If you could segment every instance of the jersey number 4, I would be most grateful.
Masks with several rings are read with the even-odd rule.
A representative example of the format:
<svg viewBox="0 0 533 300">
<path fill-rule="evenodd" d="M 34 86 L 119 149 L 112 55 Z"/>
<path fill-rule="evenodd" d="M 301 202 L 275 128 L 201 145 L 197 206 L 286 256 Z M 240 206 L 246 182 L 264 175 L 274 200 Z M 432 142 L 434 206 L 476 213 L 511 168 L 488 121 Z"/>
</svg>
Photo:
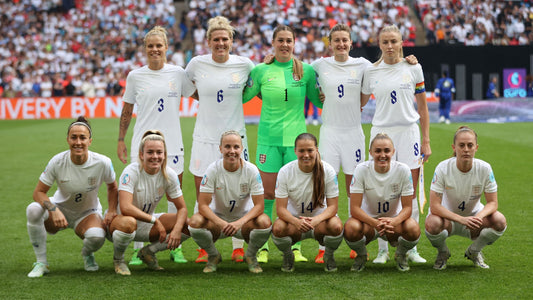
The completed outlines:
<svg viewBox="0 0 533 300">
<path fill-rule="evenodd" d="M 306 208 L 305 206 L 305 202 L 301 202 L 301 213 L 304 214 L 306 209 L 308 211 L 311 213 L 312 213 L 313 209 L 313 203 L 309 203 Z"/>
</svg>

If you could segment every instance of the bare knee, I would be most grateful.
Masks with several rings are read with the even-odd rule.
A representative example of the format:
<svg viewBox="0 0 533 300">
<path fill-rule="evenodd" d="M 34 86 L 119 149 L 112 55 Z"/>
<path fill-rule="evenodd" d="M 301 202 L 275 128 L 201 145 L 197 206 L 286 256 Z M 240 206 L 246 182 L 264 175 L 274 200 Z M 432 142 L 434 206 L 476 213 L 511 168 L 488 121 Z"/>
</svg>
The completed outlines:
<svg viewBox="0 0 533 300">
<path fill-rule="evenodd" d="M 111 224 L 111 232 L 117 230 L 121 231 L 125 233 L 133 233 L 136 229 L 137 228 L 137 224 L 136 219 L 130 216 L 118 215 L 113 221 Z"/>
<path fill-rule="evenodd" d="M 438 216 L 436 216 L 431 214 L 429 215 L 428 215 L 425 221 L 425 228 L 428 233 L 434 235 L 438 234 L 444 230 L 444 219 Z"/>
<path fill-rule="evenodd" d="M 196 213 L 189 219 L 189 223 L 188 225 L 193 228 L 202 228 L 202 227 L 205 223 L 206 219 L 201 214 L 197 213 Z"/>
<path fill-rule="evenodd" d="M 406 239 L 412 241 L 417 240 L 420 236 L 420 229 L 418 224 L 414 219 L 410 218 L 405 221 L 404 225 L 405 231 L 403 235 L 401 236 Z"/>
<path fill-rule="evenodd" d="M 279 220 L 276 220 L 272 226 L 272 234 L 277 237 L 282 237 L 287 235 L 286 232 L 287 225 L 282 221 L 278 219 Z"/>
<path fill-rule="evenodd" d="M 328 230 L 330 233 L 330 235 L 337 236 L 341 234 L 343 230 L 343 226 L 342 221 L 337 217 L 335 217 L 331 219 L 328 225 Z"/>
<path fill-rule="evenodd" d="M 354 242 L 359 240 L 363 238 L 363 225 L 360 221 L 353 218 L 349 218 L 345 224 L 344 229 L 344 236 L 346 240 Z"/>
<path fill-rule="evenodd" d="M 507 224 L 505 216 L 501 213 L 497 211 L 496 212 L 492 214 L 489 220 L 491 221 L 491 226 L 494 230 L 498 231 L 502 231 L 506 228 Z"/>
<path fill-rule="evenodd" d="M 256 222 L 259 229 L 265 229 L 271 226 L 272 223 L 270 219 L 267 215 L 263 213 L 257 217 Z"/>
</svg>

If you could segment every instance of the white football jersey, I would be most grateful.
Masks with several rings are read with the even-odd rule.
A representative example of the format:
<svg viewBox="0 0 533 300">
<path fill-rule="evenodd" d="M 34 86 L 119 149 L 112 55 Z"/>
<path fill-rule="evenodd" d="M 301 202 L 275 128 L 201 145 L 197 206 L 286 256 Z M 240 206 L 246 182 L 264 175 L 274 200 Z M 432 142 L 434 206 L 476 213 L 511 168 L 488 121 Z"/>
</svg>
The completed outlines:
<svg viewBox="0 0 533 300">
<path fill-rule="evenodd" d="M 324 95 L 325 99 L 322 114 L 323 126 L 341 129 L 348 128 L 358 128 L 362 134 L 361 121 L 361 105 L 360 96 L 364 70 L 373 64 L 364 58 L 357 58 L 349 57 L 346 62 L 341 62 L 335 61 L 334 57 L 319 58 L 311 64 L 317 74 L 317 80 Z"/>
<path fill-rule="evenodd" d="M 140 209 L 144 212 L 149 214 L 153 214 L 156 207 L 165 194 L 168 194 L 169 199 L 174 199 L 182 196 L 182 192 L 177 174 L 170 167 L 166 166 L 166 170 L 168 177 L 167 181 L 160 171 L 157 174 L 151 175 L 140 169 L 139 163 L 135 162 L 128 165 L 122 172 L 119 182 L 119 191 L 125 191 L 133 194 L 133 205 Z"/>
<path fill-rule="evenodd" d="M 326 198 L 331 198 L 338 197 L 339 193 L 337 176 L 335 171 L 331 165 L 322 160 L 324 170 L 325 192 L 324 207 L 313 207 L 313 202 L 312 195 L 313 189 L 312 172 L 306 173 L 300 170 L 297 159 L 283 166 L 279 171 L 277 178 L 275 193 L 275 198 L 288 198 L 287 210 L 294 216 L 315 216 L 323 212 L 327 206 Z"/>
<path fill-rule="evenodd" d="M 235 220 L 241 218 L 253 208 L 254 204 L 252 200 L 252 196 L 264 194 L 261 177 L 257 168 L 254 164 L 243 160 L 244 165 L 235 172 L 229 172 L 223 166 L 223 159 L 219 159 L 211 164 L 208 168 L 202 180 L 200 187 L 200 192 L 212 193 L 212 201 L 210 206 L 216 214 L 226 220 Z"/>
<path fill-rule="evenodd" d="M 131 155 L 137 156 L 142 135 L 148 130 L 155 129 L 160 130 L 164 135 L 168 153 L 172 155 L 183 155 L 184 153 L 181 129 L 179 115 L 181 98 L 182 96 L 188 97 L 194 93 L 195 88 L 181 67 L 168 64 L 165 64 L 163 68 L 159 70 L 152 70 L 145 66 L 130 72 L 127 77 L 127 81 L 123 100 L 128 103 L 137 105 L 137 119 L 135 124 L 131 146 Z"/>
<path fill-rule="evenodd" d="M 412 196 L 414 191 L 411 172 L 408 166 L 398 161 L 391 161 L 390 170 L 384 174 L 376 172 L 374 168 L 374 160 L 363 162 L 356 166 L 350 187 L 350 193 L 362 193 L 364 197 L 362 203 L 361 208 L 370 216 L 374 218 L 385 217 L 393 217 L 398 215 L 402 208 L 401 201 L 401 196 Z"/>
<path fill-rule="evenodd" d="M 491 166 L 485 161 L 474 158 L 471 171 L 464 173 L 457 168 L 456 157 L 452 157 L 439 163 L 435 170 L 431 185 L 431 190 L 443 194 L 442 203 L 444 207 L 452 212 L 462 216 L 471 216 L 472 212 L 481 210 L 484 206 L 480 201 L 481 196 L 485 193 L 490 193 L 497 192 L 497 184 Z"/>
<path fill-rule="evenodd" d="M 423 72 L 420 64 L 412 65 L 404 61 L 402 61 L 392 66 L 382 62 L 377 66 L 372 66 L 366 69 L 363 82 L 362 93 L 366 95 L 374 94 L 376 101 L 375 113 L 372 122 L 373 126 L 387 127 L 398 126 L 407 126 L 417 122 L 420 117 L 414 106 L 415 93 L 425 92 Z"/>
<path fill-rule="evenodd" d="M 188 76 L 194 83 L 198 91 L 199 99 L 199 103 L 193 137 L 197 141 L 208 143 L 214 143 L 218 144 L 222 133 L 229 130 L 237 130 L 242 136 L 246 136 L 243 108 L 243 90 L 251 70 L 254 66 L 253 62 L 249 59 L 241 56 L 231 55 L 227 61 L 223 63 L 218 63 L 213 60 L 211 54 L 194 57 L 188 64 L 186 68 L 186 72 Z"/>
<path fill-rule="evenodd" d="M 70 157 L 70 149 L 56 155 L 50 160 L 47 166 L 40 176 L 39 180 L 46 185 L 51 187 L 57 181 L 57 189 L 53 197 L 53 202 L 61 205 L 62 209 L 66 209 L 73 213 L 86 211 L 92 209 L 101 209 L 101 205 L 98 198 L 98 193 L 100 186 L 104 183 L 109 184 L 115 182 L 115 174 L 111 160 L 106 156 L 90 151 L 88 153 L 88 160 L 82 165 L 77 165 L 73 163 Z"/>
</svg>

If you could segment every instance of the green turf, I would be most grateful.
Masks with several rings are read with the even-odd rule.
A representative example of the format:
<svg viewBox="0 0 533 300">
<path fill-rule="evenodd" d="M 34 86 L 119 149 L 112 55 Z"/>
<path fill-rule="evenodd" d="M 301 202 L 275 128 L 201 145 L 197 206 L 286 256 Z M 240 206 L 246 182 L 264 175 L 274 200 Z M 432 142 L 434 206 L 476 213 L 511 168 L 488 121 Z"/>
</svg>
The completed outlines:
<svg viewBox="0 0 533 300">
<path fill-rule="evenodd" d="M 26 277 L 35 259 L 26 230 L 25 208 L 32 200 L 32 193 L 41 172 L 50 158 L 57 153 L 67 149 L 66 129 L 70 120 L 22 121 L 0 121 L 0 133 L 2 153 L 0 179 L 3 208 L 0 212 L 0 283 L 0 299 L 44 299 L 165 298 L 206 299 L 213 298 L 236 299 L 323 298 L 432 298 L 461 299 L 532 298 L 533 294 L 530 284 L 533 278 L 530 259 L 533 200 L 530 182 L 533 136 L 533 123 L 489 124 L 468 124 L 478 132 L 480 145 L 477 157 L 491 163 L 498 181 L 500 210 L 507 218 L 509 226 L 503 237 L 493 245 L 485 248 L 486 262 L 492 267 L 488 270 L 475 269 L 462 255 L 470 241 L 459 237 L 452 237 L 447 241 L 452 253 L 447 269 L 439 272 L 431 269 L 436 253 L 425 236 L 420 237 L 419 252 L 428 259 L 428 263 L 411 267 L 411 271 L 404 273 L 397 271 L 392 261 L 381 267 L 369 263 L 362 273 L 354 274 L 349 271 L 352 262 L 348 257 L 349 249 L 344 242 L 336 253 L 339 270 L 336 274 L 325 274 L 321 266 L 314 263 L 296 263 L 296 273 L 286 275 L 280 271 L 281 253 L 271 244 L 271 261 L 263 266 L 264 274 L 255 275 L 248 272 L 245 264 L 235 264 L 230 261 L 231 239 L 216 242 L 224 258 L 216 274 L 202 274 L 202 266 L 192 262 L 196 256 L 196 246 L 191 239 L 183 244 L 186 257 L 191 263 L 177 264 L 168 261 L 168 252 L 158 253 L 160 263 L 166 270 L 162 272 L 147 271 L 144 266 L 132 267 L 132 276 L 122 277 L 114 274 L 112 259 L 112 245 L 109 241 L 95 254 L 101 270 L 94 273 L 85 272 L 80 254 L 81 242 L 70 229 L 48 238 L 48 257 L 51 273 L 40 279 L 30 279 Z M 116 143 L 118 132 L 118 119 L 92 119 L 94 138 L 91 150 L 107 155 L 112 159 L 118 177 L 125 167 L 116 156 Z M 457 125 L 431 124 L 431 142 L 433 153 L 425 168 L 427 193 L 433 171 L 437 163 L 451 155 L 451 141 Z M 189 211 L 194 207 L 194 185 L 192 176 L 187 170 L 184 175 L 183 189 Z M 194 119 L 182 119 L 182 126 L 185 138 L 185 149 L 190 149 Z M 343 178 L 341 174 L 339 215 L 344 222 L 347 217 L 347 204 Z M 317 251 L 317 242 L 305 240 L 302 248 L 305 255 L 312 261 Z M 256 126 L 248 126 L 248 132 L 251 158 L 255 161 Z M 369 245 L 371 259 L 376 254 L 376 242 Z M 368 139 L 370 126 L 365 124 L 364 129 Z M 310 127 L 310 131 L 318 135 L 318 127 Z M 157 211 L 167 210 L 164 201 Z M 100 189 L 101 198 L 105 199 L 105 190 Z M 189 155 L 186 151 L 186 170 Z M 126 143 L 131 136 L 131 128 Z"/>
</svg>

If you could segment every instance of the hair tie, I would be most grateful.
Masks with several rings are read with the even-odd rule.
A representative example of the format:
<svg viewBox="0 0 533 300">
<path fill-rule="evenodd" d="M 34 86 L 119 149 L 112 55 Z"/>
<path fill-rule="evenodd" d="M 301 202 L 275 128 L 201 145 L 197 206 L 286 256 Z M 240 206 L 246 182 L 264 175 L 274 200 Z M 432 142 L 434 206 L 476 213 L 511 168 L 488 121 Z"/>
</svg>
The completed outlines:
<svg viewBox="0 0 533 300">
<path fill-rule="evenodd" d="M 69 127 L 68 130 L 69 133 L 70 131 L 70 130 L 73 126 L 78 125 L 84 126 L 89 130 L 90 134 L 90 138 L 92 138 L 92 131 L 88 124 L 85 124 L 87 123 L 77 121 L 77 122 L 72 123 Z"/>
</svg>

